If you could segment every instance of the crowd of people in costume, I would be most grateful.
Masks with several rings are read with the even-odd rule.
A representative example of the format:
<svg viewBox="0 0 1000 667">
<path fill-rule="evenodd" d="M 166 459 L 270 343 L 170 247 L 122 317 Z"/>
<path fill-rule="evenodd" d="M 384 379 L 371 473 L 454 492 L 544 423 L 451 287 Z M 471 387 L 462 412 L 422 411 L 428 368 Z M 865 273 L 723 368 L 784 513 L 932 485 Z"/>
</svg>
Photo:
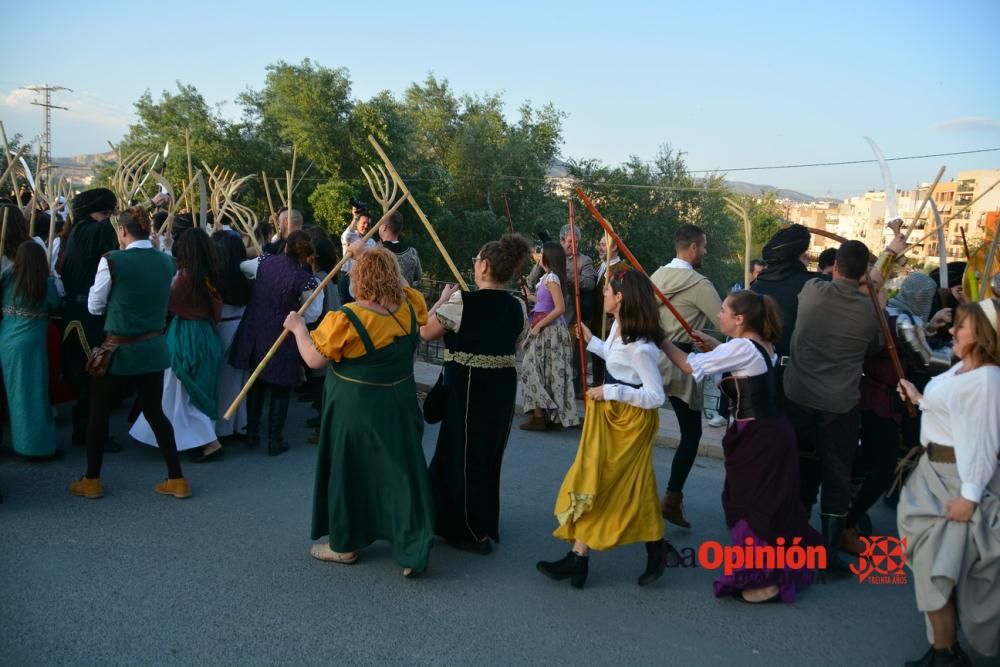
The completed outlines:
<svg viewBox="0 0 1000 667">
<path fill-rule="evenodd" d="M 899 234 L 878 257 L 860 241 L 846 241 L 820 258 L 820 271 L 809 270 L 810 231 L 788 224 L 767 243 L 749 284 L 722 296 L 699 270 L 711 242 L 697 225 L 683 225 L 673 234 L 675 256 L 648 276 L 618 256 L 622 249 L 605 236 L 596 243 L 599 265 L 583 253 L 584 241 L 572 226 L 534 250 L 522 236 L 512 233 L 485 244 L 471 261 L 475 290 L 446 286 L 430 308 L 416 287 L 424 276 L 417 252 L 401 240 L 403 217 L 397 212 L 377 222 L 357 201 L 339 244 L 295 210 L 280 210 L 260 252 L 222 219 L 209 225 L 181 213 L 161 236 L 163 212 L 121 205 L 110 190 L 96 189 L 78 194 L 52 248 L 31 235 L 18 202 L 0 202 L 6 230 L 0 253 L 0 367 L 4 382 L 0 409 L 15 452 L 37 461 L 62 456 L 51 404 L 74 398 L 71 443 L 86 449 L 86 470 L 68 491 L 89 500 L 105 496 L 104 453 L 122 448 L 108 434 L 113 408 L 133 395 L 130 436 L 160 450 L 167 472 L 154 491 L 180 499 L 194 495 L 178 453 L 190 449 L 193 463 L 217 462 L 234 440 L 279 456 L 292 445 L 285 435 L 291 397 L 298 386 L 315 409 L 317 455 L 311 534 L 314 559 L 353 565 L 372 542 L 386 539 L 405 577 L 425 571 L 436 535 L 456 549 L 486 556 L 500 540 L 500 486 L 504 453 L 520 401 L 525 431 L 570 429 L 582 423 L 578 452 L 554 496 L 554 537 L 571 545 L 563 559 L 537 562 L 539 573 L 584 588 L 593 552 L 642 542 L 647 558 L 637 584 L 653 584 L 679 554 L 665 538 L 665 524 L 690 530 L 683 493 L 702 439 L 705 381 L 717 384 L 725 400 L 723 515 L 734 546 L 797 543 L 826 549 L 821 573 L 768 565 L 719 576 L 713 592 L 750 603 L 792 601 L 820 575 L 829 580 L 851 576 L 844 554 L 860 555 L 871 526 L 866 513 L 881 498 L 894 505 L 931 647 L 917 665 L 968 665 L 956 628 L 982 655 L 1000 654 L 1000 473 L 1000 364 L 999 301 L 962 294 L 960 266 L 941 267 L 948 290 L 922 272 L 910 272 L 890 299 L 882 266 L 905 249 Z M 668 401 L 681 430 L 662 500 L 652 461 L 661 409 Z M 441 375 L 421 405 L 413 374 L 419 341 L 440 340 L 446 347 Z M 262 370 L 233 419 L 222 418 L 254 369 Z M 421 449 L 425 423 L 440 424 L 430 464 Z M 530 263 L 528 304 L 509 289 Z M 366 238 L 377 223 L 379 242 Z M 576 391 L 591 377 L 585 397 Z"/>
</svg>

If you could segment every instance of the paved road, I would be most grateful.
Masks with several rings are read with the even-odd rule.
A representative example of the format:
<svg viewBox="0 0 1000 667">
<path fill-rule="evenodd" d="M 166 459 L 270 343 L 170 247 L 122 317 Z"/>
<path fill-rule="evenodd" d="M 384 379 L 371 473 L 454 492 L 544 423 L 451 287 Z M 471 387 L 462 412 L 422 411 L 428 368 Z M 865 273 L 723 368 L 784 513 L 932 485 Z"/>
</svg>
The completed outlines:
<svg viewBox="0 0 1000 667">
<path fill-rule="evenodd" d="M 45 464 L 27 463 L 6 454 L 0 461 L 0 484 L 6 499 L 0 508 L 0 659 L 6 665 L 485 664 L 677 664 L 681 665 L 806 664 L 895 665 L 924 651 L 923 626 L 909 586 L 869 586 L 850 581 L 812 587 L 795 605 L 752 606 L 711 597 L 711 572 L 693 569 L 671 570 L 654 586 L 640 590 L 634 582 L 644 565 L 644 549 L 637 545 L 595 555 L 585 591 L 543 578 L 533 569 L 536 559 L 560 557 L 567 547 L 551 537 L 553 497 L 575 451 L 579 431 L 525 435 L 514 429 L 507 454 L 502 497 L 502 544 L 489 558 L 467 554 L 436 544 L 426 576 L 406 581 L 384 545 L 372 546 L 354 567 L 320 563 L 308 556 L 314 448 L 304 443 L 305 428 L 292 426 L 293 450 L 276 459 L 234 445 L 220 464 L 185 466 L 196 495 L 186 502 L 156 495 L 152 486 L 163 476 L 159 453 L 136 444 L 106 458 L 104 500 L 89 501 L 69 496 L 65 485 L 83 470 L 83 452 L 73 449 L 64 460 Z M 667 531 L 677 547 L 694 546 L 705 539 L 727 540 L 718 499 L 723 473 L 720 462 L 700 459 L 688 484 L 688 513 L 696 529 Z M 665 481 L 672 451 L 655 451 L 656 477 Z M 893 516 L 879 507 L 874 516 L 876 532 L 892 530 Z M 303 405 L 294 403 L 290 423 L 301 424 L 307 415 Z M 437 430 L 429 427 L 423 444 L 429 453 Z M 118 438 L 124 438 L 123 412 L 115 413 Z"/>
</svg>

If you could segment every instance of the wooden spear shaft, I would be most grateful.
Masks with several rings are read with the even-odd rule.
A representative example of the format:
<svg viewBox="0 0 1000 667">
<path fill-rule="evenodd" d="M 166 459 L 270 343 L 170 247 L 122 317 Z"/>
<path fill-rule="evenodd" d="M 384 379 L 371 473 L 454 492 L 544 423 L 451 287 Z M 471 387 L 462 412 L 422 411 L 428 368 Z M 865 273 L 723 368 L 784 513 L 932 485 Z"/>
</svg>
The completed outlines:
<svg viewBox="0 0 1000 667">
<path fill-rule="evenodd" d="M 897 383 L 904 378 L 904 374 L 898 353 L 883 309 L 878 300 L 874 286 L 869 280 L 867 284 L 867 289 L 885 341 L 886 350 L 889 354 L 897 379 Z M 908 415 L 911 417 L 916 417 L 916 411 L 914 406 L 907 396 L 904 400 Z"/>
<path fill-rule="evenodd" d="M 580 363 L 580 375 L 582 394 L 586 402 L 587 385 L 586 374 L 586 361 L 582 327 L 582 319 L 580 285 L 580 277 L 578 261 L 574 207 L 573 200 L 568 201 L 569 209 L 569 220 L 574 276 L 574 295 L 577 339 Z"/>
<path fill-rule="evenodd" d="M 289 330 L 284 329 L 250 376 L 223 416 L 227 420 L 231 419 L 240 404 L 245 398 L 250 389 L 259 377 L 271 359 L 289 335 Z M 320 283 L 297 311 L 299 315 L 303 315 L 319 294 L 321 294 L 332 279 L 337 274 L 344 262 L 351 258 L 352 253 L 348 250 L 341 259 Z M 365 242 L 376 234 L 380 228 L 398 209 L 407 198 L 401 196 L 396 202 L 366 234 L 361 240 Z"/>
<path fill-rule="evenodd" d="M 188 179 L 188 183 L 193 183 L 194 180 L 192 162 L 192 157 L 190 145 L 190 131 L 189 127 L 185 127 L 185 144 L 187 161 Z M 192 194 L 187 194 L 186 199 L 191 215 L 194 216 L 194 211 L 193 198 Z"/>
<path fill-rule="evenodd" d="M 929 188 L 926 195 L 922 200 L 917 210 L 913 220 L 904 237 L 904 243 L 909 237 L 909 236 L 915 228 L 923 211 L 933 194 L 936 187 L 943 175 L 945 170 L 945 166 L 941 166 L 935 178 Z"/>
<path fill-rule="evenodd" d="M 609 223 L 599 212 L 591 201 L 580 188 L 575 188 L 576 192 L 593 216 L 615 243 L 619 250 L 633 266 L 637 270 L 649 277 L 638 261 L 621 239 L 614 231 Z M 657 297 L 676 319 L 693 342 L 701 346 L 703 350 L 708 351 L 707 347 L 688 322 L 683 317 L 658 287 L 651 282 L 652 288 Z"/>
<path fill-rule="evenodd" d="M 42 160 L 44 153 L 44 144 L 40 143 L 39 150 L 38 159 L 36 163 L 36 171 L 39 178 L 32 189 L 31 208 L 29 220 L 29 238 L 34 238 L 34 228 L 37 211 L 37 198 L 38 188 L 41 182 L 41 172 Z"/>
<path fill-rule="evenodd" d="M 14 189 L 14 197 L 18 196 L 16 182 L 14 175 L 14 169 L 27 146 L 22 146 L 12 158 L 8 150 L 6 156 L 9 163 L 0 180 L 0 186 L 10 175 L 11 182 Z"/>
<path fill-rule="evenodd" d="M 457 281 L 463 291 L 469 291 L 467 283 L 461 275 L 449 254 L 434 229 L 407 186 L 402 180 L 385 152 L 373 136 L 369 135 L 368 140 L 383 161 L 394 181 L 402 192 L 404 198 L 408 200 L 422 222 Z"/>
<path fill-rule="evenodd" d="M 512 221 L 512 217 L 510 211 L 508 201 L 505 193 L 502 193 L 502 198 L 508 223 L 509 233 L 513 235 L 515 233 Z M 528 289 L 525 277 L 521 274 L 520 279 L 520 287 L 523 299 L 526 305 L 528 304 Z"/>
<path fill-rule="evenodd" d="M 8 217 L 10 208 L 9 206 L 4 206 L 2 221 L 0 224 L 0 257 L 4 256 L 4 246 L 6 237 Z M 1 178 L 0 182 L 2 182 Z"/>
</svg>

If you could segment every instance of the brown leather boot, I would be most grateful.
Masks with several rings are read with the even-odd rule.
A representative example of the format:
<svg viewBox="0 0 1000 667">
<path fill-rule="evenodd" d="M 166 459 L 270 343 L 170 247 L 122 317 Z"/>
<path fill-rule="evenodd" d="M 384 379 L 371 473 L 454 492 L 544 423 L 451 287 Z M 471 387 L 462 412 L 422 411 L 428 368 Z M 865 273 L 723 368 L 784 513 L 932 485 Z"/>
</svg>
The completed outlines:
<svg viewBox="0 0 1000 667">
<path fill-rule="evenodd" d="M 662 513 L 664 518 L 672 524 L 685 528 L 690 528 L 690 524 L 684 515 L 683 510 L 683 496 L 681 492 L 667 491 L 662 503 Z"/>
<path fill-rule="evenodd" d="M 840 549 L 855 556 L 860 556 L 866 549 L 864 542 L 860 538 L 857 528 L 845 528 L 841 534 Z"/>
<path fill-rule="evenodd" d="M 165 495 L 171 495 L 179 499 L 183 499 L 190 498 L 192 494 L 190 486 L 185 477 L 173 479 L 168 479 L 163 482 L 157 484 L 155 488 L 157 493 Z"/>
<path fill-rule="evenodd" d="M 69 486 L 69 491 L 75 495 L 89 499 L 98 499 L 104 496 L 102 485 L 99 478 L 93 478 L 82 477 L 77 481 L 71 482 Z"/>
<path fill-rule="evenodd" d="M 537 417 L 533 415 L 519 425 L 520 430 L 537 431 L 544 431 L 547 427 L 547 420 L 543 417 Z"/>
</svg>

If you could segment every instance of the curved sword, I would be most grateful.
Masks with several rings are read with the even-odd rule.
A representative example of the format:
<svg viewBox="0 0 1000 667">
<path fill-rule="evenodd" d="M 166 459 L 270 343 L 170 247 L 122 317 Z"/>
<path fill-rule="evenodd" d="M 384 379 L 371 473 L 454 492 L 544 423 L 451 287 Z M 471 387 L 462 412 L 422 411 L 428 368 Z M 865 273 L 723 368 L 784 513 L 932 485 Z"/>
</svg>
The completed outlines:
<svg viewBox="0 0 1000 667">
<path fill-rule="evenodd" d="M 887 162 L 874 140 L 867 136 L 863 138 L 868 142 L 879 164 L 883 180 L 885 190 L 887 211 L 886 218 L 887 223 L 892 220 L 900 217 L 899 215 L 897 194 Z"/>
</svg>

